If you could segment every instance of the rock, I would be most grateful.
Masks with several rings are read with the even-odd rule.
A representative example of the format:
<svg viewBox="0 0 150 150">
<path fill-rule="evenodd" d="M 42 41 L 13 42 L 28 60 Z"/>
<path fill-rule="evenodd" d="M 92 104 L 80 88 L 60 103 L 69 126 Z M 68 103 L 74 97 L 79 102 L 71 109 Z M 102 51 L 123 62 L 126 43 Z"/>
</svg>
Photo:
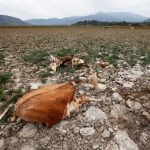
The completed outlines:
<svg viewBox="0 0 150 150">
<path fill-rule="evenodd" d="M 91 84 L 85 83 L 87 84 L 83 84 L 83 85 L 84 88 L 91 89 L 95 87 Z"/>
<path fill-rule="evenodd" d="M 87 81 L 87 78 L 85 77 L 79 77 L 79 80 L 83 81 Z"/>
<path fill-rule="evenodd" d="M 109 138 L 110 136 L 110 132 L 109 131 L 105 129 L 102 133 L 102 137 L 105 138 Z"/>
<path fill-rule="evenodd" d="M 106 149 L 107 150 L 120 150 L 118 147 L 118 146 L 115 142 L 111 141 L 110 141 L 107 146 Z"/>
<path fill-rule="evenodd" d="M 140 142 L 145 145 L 146 145 L 147 139 L 148 141 L 149 136 L 146 132 L 142 132 L 140 138 Z"/>
<path fill-rule="evenodd" d="M 134 83 L 132 82 L 125 82 L 127 83 L 123 83 L 123 88 L 130 89 L 133 87 Z"/>
<path fill-rule="evenodd" d="M 11 70 L 11 73 L 15 74 L 20 73 L 20 70 L 15 68 Z"/>
<path fill-rule="evenodd" d="M 81 95 L 84 95 L 84 91 L 80 90 L 78 93 Z"/>
<path fill-rule="evenodd" d="M 8 141 L 10 144 L 11 145 L 13 145 L 17 143 L 18 141 L 19 140 L 15 137 L 10 137 Z"/>
<path fill-rule="evenodd" d="M 135 102 L 133 107 L 136 111 L 137 110 L 141 109 L 142 105 L 138 102 Z"/>
<path fill-rule="evenodd" d="M 92 147 L 94 150 L 99 148 L 99 145 L 97 144 L 93 144 Z"/>
<path fill-rule="evenodd" d="M 141 109 L 142 105 L 138 102 L 134 102 L 130 100 L 127 100 L 126 103 L 127 107 L 128 107 L 134 110 L 138 110 Z"/>
<path fill-rule="evenodd" d="M 77 134 L 78 134 L 80 130 L 79 127 L 75 127 L 74 129 L 74 133 Z"/>
<path fill-rule="evenodd" d="M 6 146 L 5 139 L 1 138 L 3 139 L 0 139 L 0 150 L 5 150 L 6 148 Z"/>
<path fill-rule="evenodd" d="M 144 111 L 143 110 L 142 114 L 146 119 L 150 120 L 150 114 L 148 112 Z"/>
<path fill-rule="evenodd" d="M 33 124 L 29 123 L 27 124 L 26 124 L 20 132 L 19 135 L 19 137 L 28 138 L 30 137 L 34 137 L 37 132 L 37 127 Z"/>
<path fill-rule="evenodd" d="M 40 83 L 42 82 L 36 82 L 38 83 L 33 82 L 35 83 L 30 83 L 30 90 L 38 89 L 42 84 Z"/>
<path fill-rule="evenodd" d="M 117 119 L 117 118 L 122 117 L 123 117 L 126 112 L 126 107 L 122 105 L 118 104 L 114 104 L 116 105 L 111 106 L 110 116 Z"/>
<path fill-rule="evenodd" d="M 124 130 L 118 130 L 115 135 L 114 138 L 115 144 L 116 142 L 119 148 L 119 150 L 138 150 L 138 145 L 135 143 L 134 142 L 128 135 L 126 131 Z"/>
<path fill-rule="evenodd" d="M 39 141 L 40 145 L 44 146 L 45 147 L 49 142 L 50 144 L 50 137 L 43 137 L 45 138 L 41 138 Z"/>
<path fill-rule="evenodd" d="M 101 123 L 105 123 L 103 122 L 108 120 L 106 114 L 101 110 L 100 109 L 93 106 L 92 106 L 90 107 L 89 107 L 87 111 L 85 113 L 85 117 L 89 120 L 100 120 Z"/>
<path fill-rule="evenodd" d="M 102 83 L 106 83 L 106 79 L 104 78 L 99 81 Z"/>
<path fill-rule="evenodd" d="M 94 134 L 95 133 L 95 129 L 90 127 L 86 127 L 88 128 L 81 128 L 80 130 L 80 134 L 83 136 L 90 136 Z"/>
<path fill-rule="evenodd" d="M 28 145 L 26 145 L 22 147 L 21 150 L 36 150 L 36 148 L 32 146 Z"/>
<path fill-rule="evenodd" d="M 120 95 L 119 93 L 113 93 L 112 96 L 112 101 L 118 101 L 119 102 L 123 100 L 123 99 Z"/>
<path fill-rule="evenodd" d="M 107 88 L 108 87 L 104 84 L 102 84 L 98 83 L 95 88 L 96 90 L 100 92 L 104 92 Z"/>
<path fill-rule="evenodd" d="M 126 101 L 126 106 L 129 108 L 133 107 L 134 103 L 133 105 L 133 101 L 131 101 L 130 99 Z"/>
</svg>

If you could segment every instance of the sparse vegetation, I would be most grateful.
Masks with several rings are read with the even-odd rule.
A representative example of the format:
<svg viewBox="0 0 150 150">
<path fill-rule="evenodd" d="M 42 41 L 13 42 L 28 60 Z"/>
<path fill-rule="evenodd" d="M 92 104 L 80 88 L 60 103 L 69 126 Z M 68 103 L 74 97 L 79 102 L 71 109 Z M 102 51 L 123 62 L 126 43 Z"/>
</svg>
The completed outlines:
<svg viewBox="0 0 150 150">
<path fill-rule="evenodd" d="M 46 66 L 48 63 L 48 58 L 49 54 L 47 52 L 43 51 L 33 51 L 35 52 L 31 52 L 31 53 L 24 56 L 23 55 L 23 60 L 32 64 L 41 65 L 42 66 Z"/>
<path fill-rule="evenodd" d="M 5 73 L 0 73 L 0 85 L 5 84 L 8 82 L 11 76 L 11 74 L 9 73 L 3 72 Z"/>
<path fill-rule="evenodd" d="M 4 60 L 4 56 L 1 52 L 0 54 L 0 62 L 1 64 Z"/>
</svg>

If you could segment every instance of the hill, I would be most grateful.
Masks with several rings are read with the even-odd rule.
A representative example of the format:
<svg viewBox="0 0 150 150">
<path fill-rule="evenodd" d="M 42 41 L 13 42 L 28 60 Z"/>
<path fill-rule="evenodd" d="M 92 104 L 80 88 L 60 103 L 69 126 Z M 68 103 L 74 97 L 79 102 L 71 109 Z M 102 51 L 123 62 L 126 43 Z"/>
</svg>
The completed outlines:
<svg viewBox="0 0 150 150">
<path fill-rule="evenodd" d="M 17 18 L 9 16 L 4 15 L 0 15 L 0 26 L 20 26 L 29 25 L 29 24 Z"/>
<path fill-rule="evenodd" d="M 129 22 L 142 22 L 147 19 L 149 18 L 136 14 L 127 12 L 123 12 L 107 13 L 100 12 L 92 15 L 84 16 L 78 16 L 78 17 L 76 16 L 63 18 L 59 19 L 60 18 L 43 19 L 34 19 L 26 20 L 26 22 L 31 24 L 34 25 L 70 25 L 80 21 L 89 20 L 95 20 L 103 22 L 120 22 L 124 21 Z"/>
<path fill-rule="evenodd" d="M 150 23 L 150 18 L 146 20 L 143 22 L 147 22 Z"/>
</svg>

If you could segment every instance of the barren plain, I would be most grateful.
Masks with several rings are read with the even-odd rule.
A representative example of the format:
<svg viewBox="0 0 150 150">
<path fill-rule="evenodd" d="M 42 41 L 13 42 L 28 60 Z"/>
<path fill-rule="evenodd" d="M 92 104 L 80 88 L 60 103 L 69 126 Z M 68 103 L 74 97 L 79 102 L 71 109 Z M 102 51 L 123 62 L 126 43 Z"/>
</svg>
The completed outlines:
<svg viewBox="0 0 150 150">
<path fill-rule="evenodd" d="M 0 125 L 0 149 L 17 150 L 46 150 L 89 150 L 93 149 L 98 150 L 150 150 L 150 29 L 111 28 L 91 27 L 22 27 L 14 28 L 0 28 L 0 115 L 9 107 L 12 107 L 1 120 Z M 22 95 L 47 83 L 61 83 L 66 81 L 72 81 L 76 88 L 76 96 L 85 95 L 98 100 L 83 106 L 79 111 L 72 114 L 72 116 L 48 129 L 44 124 L 35 123 L 28 123 L 18 118 L 16 122 L 11 122 L 11 118 L 15 103 Z M 85 64 L 72 68 L 68 66 L 58 69 L 56 73 L 50 70 L 49 65 L 49 55 L 57 56 L 55 57 L 68 55 L 69 54 L 74 54 L 83 59 Z M 95 88 L 90 81 L 89 77 L 96 73 L 99 80 Z"/>
</svg>

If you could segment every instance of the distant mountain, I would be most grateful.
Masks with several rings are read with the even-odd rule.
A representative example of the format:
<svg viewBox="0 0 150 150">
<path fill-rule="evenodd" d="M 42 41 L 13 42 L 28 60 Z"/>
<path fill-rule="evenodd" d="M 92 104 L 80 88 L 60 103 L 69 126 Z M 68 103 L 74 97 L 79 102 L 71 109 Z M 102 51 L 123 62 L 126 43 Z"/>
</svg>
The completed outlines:
<svg viewBox="0 0 150 150">
<path fill-rule="evenodd" d="M 141 22 L 149 18 L 136 14 L 127 12 L 117 12 L 113 13 L 115 12 L 107 13 L 100 12 L 92 15 L 84 16 L 75 17 L 77 16 L 63 18 L 61 19 L 56 18 L 46 19 L 34 19 L 26 20 L 26 22 L 31 24 L 34 25 L 70 25 L 80 21 L 89 20 L 95 20 L 104 22 L 108 21 L 106 22 L 113 22 L 111 21 L 117 22 L 121 21 L 132 22 Z"/>
<path fill-rule="evenodd" d="M 4 15 L 0 15 L 0 26 L 18 26 L 29 25 L 29 24 L 17 18 L 9 16 Z"/>
<path fill-rule="evenodd" d="M 147 22 L 150 23 L 150 18 L 146 20 L 143 22 Z"/>
</svg>

